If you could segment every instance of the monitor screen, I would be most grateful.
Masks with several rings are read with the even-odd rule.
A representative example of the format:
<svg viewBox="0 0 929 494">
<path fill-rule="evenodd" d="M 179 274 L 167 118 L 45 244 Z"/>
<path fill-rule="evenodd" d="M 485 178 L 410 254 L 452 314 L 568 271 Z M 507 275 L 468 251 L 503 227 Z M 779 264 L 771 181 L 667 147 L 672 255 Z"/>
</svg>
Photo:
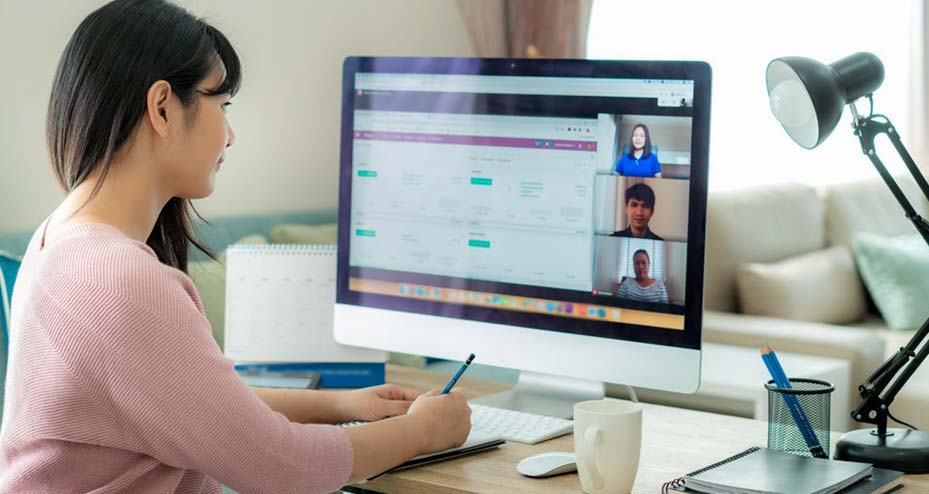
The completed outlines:
<svg viewBox="0 0 929 494">
<path fill-rule="evenodd" d="M 592 62 L 453 59 L 349 58 L 345 67 L 341 168 L 338 303 L 494 323 L 575 334 L 699 349 L 702 300 L 709 98 L 702 64 L 681 62 Z"/>
</svg>

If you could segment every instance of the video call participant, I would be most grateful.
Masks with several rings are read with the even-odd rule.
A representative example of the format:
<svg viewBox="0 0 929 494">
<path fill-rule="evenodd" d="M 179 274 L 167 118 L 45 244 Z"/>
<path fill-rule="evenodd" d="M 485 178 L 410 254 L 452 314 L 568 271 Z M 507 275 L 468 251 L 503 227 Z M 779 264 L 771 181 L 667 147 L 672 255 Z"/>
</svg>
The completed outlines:
<svg viewBox="0 0 929 494">
<path fill-rule="evenodd" d="M 668 294 L 667 290 L 662 280 L 649 278 L 650 258 L 646 250 L 640 249 L 633 254 L 633 266 L 635 274 L 635 278 L 625 277 L 618 290 L 618 297 L 636 301 L 659 303 L 669 303 Z"/>
<path fill-rule="evenodd" d="M 637 177 L 661 177 L 661 167 L 657 155 L 652 152 L 652 146 L 650 137 L 650 133 L 646 125 L 642 124 L 637 124 L 633 129 L 628 147 L 626 152 L 622 154 L 615 168 L 616 173 L 624 176 Z"/>
<path fill-rule="evenodd" d="M 655 240 L 664 240 L 649 229 L 649 221 L 653 215 L 656 198 L 653 189 L 645 183 L 637 183 L 626 189 L 625 196 L 625 210 L 627 217 L 627 228 L 614 233 L 610 236 L 620 237 L 639 238 Z"/>
</svg>

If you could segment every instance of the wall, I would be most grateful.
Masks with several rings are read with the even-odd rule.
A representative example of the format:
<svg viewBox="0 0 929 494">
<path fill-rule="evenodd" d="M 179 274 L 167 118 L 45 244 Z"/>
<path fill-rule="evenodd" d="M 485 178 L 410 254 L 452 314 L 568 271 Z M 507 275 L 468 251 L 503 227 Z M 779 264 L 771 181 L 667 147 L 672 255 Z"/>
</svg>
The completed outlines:
<svg viewBox="0 0 929 494">
<path fill-rule="evenodd" d="M 673 303 L 683 304 L 685 300 L 686 284 L 687 243 L 681 242 L 664 242 L 665 256 L 668 276 L 665 282 L 669 295 L 669 300 Z"/>
<path fill-rule="evenodd" d="M 205 216 L 337 207 L 338 147 L 342 61 L 346 55 L 468 56 L 474 55 L 455 0 L 343 0 L 331 2 L 292 0 L 257 1 L 249 0 L 190 0 L 179 2 L 198 16 L 205 16 L 228 36 L 239 53 L 244 67 L 244 85 L 229 111 L 229 119 L 238 137 L 216 181 L 216 192 L 209 198 L 196 205 Z M 50 172 L 44 144 L 44 120 L 51 82 L 60 53 L 80 21 L 103 2 L 96 0 L 40 1 L 0 0 L 0 60 L 4 68 L 0 83 L 3 105 L 0 115 L 0 233 L 34 228 L 63 198 Z"/>
</svg>

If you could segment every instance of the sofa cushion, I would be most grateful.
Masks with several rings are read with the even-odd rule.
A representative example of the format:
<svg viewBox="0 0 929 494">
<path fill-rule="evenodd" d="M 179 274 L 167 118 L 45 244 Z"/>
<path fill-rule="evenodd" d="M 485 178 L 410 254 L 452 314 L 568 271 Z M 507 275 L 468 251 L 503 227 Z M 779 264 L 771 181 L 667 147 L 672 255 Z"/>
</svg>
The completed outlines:
<svg viewBox="0 0 929 494">
<path fill-rule="evenodd" d="M 926 412 L 929 408 L 929 384 L 929 366 L 924 363 L 913 374 L 909 380 L 896 397 L 891 407 L 892 413 L 897 417 L 916 426 L 923 431 L 929 429 L 929 416 Z M 908 343 L 915 333 L 909 331 L 905 332 L 895 331 L 880 327 L 879 320 L 873 320 L 871 325 L 873 329 L 869 332 L 882 338 L 886 345 L 886 358 L 891 356 Z"/>
<path fill-rule="evenodd" d="M 337 241 L 337 223 L 328 223 L 330 224 L 310 225 L 293 224 L 277 225 L 271 228 L 270 238 L 272 243 L 279 244 L 335 244 Z"/>
<path fill-rule="evenodd" d="M 242 237 L 253 234 L 261 234 L 270 239 L 270 228 L 275 225 L 286 224 L 302 224 L 311 225 L 329 223 L 337 221 L 337 210 L 316 210 L 276 213 L 265 213 L 227 216 L 210 218 L 209 224 L 199 221 L 194 222 L 194 229 L 198 238 L 216 253 L 222 252 L 226 247 Z M 204 260 L 209 259 L 196 249 L 191 249 L 191 260 Z"/>
<path fill-rule="evenodd" d="M 878 309 L 889 328 L 900 331 L 917 329 L 929 316 L 929 305 L 925 304 L 926 296 L 929 291 L 929 247 L 920 235 L 911 235 L 891 237 L 862 233 L 854 237 L 853 246 L 860 273 Z"/>
<path fill-rule="evenodd" d="M 827 241 L 829 245 L 845 245 L 851 247 L 853 238 L 858 233 L 871 233 L 884 236 L 895 236 L 915 233 L 913 225 L 907 220 L 901 207 L 884 182 L 878 178 L 865 181 L 836 185 L 823 189 L 825 201 L 827 232 Z M 907 177 L 895 177 L 898 183 L 917 211 L 925 217 L 929 212 L 929 204 L 912 179 Z"/>
<path fill-rule="evenodd" d="M 825 226 L 822 202 L 814 188 L 797 184 L 789 184 L 726 192 L 716 192 L 710 195 L 708 204 L 704 304 L 707 309 L 732 312 L 737 309 L 736 271 L 739 265 L 748 262 L 769 262 L 781 260 L 798 254 L 822 249 L 825 245 Z"/>
<path fill-rule="evenodd" d="M 851 251 L 847 247 L 840 246 L 791 257 L 785 260 L 772 263 L 745 263 L 740 266 L 737 275 L 740 306 L 743 313 L 748 314 L 825 323 L 846 323 L 860 320 L 865 316 L 867 305 L 864 289 L 859 278 Z"/>
<path fill-rule="evenodd" d="M 748 315 L 705 311 L 703 321 L 703 341 L 731 345 L 757 348 L 766 342 L 779 351 L 802 354 L 846 359 L 851 363 L 851 382 L 855 384 L 863 382 L 885 359 L 885 341 L 873 331 L 844 326 Z M 860 402 L 856 388 L 835 391 L 846 394 L 849 410 Z"/>
</svg>

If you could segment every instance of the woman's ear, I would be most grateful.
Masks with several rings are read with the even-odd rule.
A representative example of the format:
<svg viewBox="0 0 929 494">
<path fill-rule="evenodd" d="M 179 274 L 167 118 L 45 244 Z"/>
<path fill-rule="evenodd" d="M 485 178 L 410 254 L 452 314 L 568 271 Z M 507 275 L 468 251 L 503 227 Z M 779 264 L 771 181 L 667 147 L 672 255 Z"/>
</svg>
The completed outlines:
<svg viewBox="0 0 929 494">
<path fill-rule="evenodd" d="M 172 95 L 172 89 L 169 83 L 163 80 L 158 80 L 149 89 L 147 95 L 147 116 L 155 132 L 162 137 L 168 137 L 168 105 Z"/>
</svg>

